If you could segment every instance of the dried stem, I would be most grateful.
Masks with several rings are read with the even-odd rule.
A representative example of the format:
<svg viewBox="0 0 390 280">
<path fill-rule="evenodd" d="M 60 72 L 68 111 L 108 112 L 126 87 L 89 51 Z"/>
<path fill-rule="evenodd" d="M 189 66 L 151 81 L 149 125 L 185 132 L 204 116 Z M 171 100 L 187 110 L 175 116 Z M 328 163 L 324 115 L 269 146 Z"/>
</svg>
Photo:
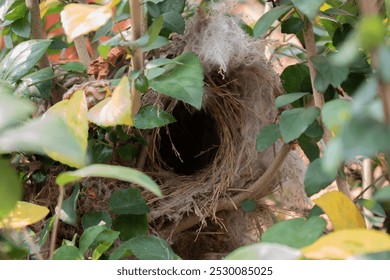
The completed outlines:
<svg viewBox="0 0 390 280">
<path fill-rule="evenodd" d="M 63 203 L 65 192 L 64 187 L 59 187 L 59 194 L 58 201 L 56 209 L 56 214 L 53 226 L 53 228 L 50 245 L 50 250 L 49 259 L 53 259 L 56 243 L 57 236 L 60 218 L 60 215 Z"/>
<path fill-rule="evenodd" d="M 139 0 L 129 0 L 131 13 L 132 38 L 133 41 L 137 40 L 141 36 L 142 30 L 142 12 L 141 5 Z M 141 48 L 136 48 L 132 55 L 133 55 L 131 60 L 132 64 L 132 71 L 139 71 L 143 69 L 143 54 Z M 132 81 L 131 90 L 131 95 L 134 96 L 133 108 L 132 111 L 133 117 L 137 113 L 141 105 L 141 93 L 136 90 L 133 82 Z"/>
<path fill-rule="evenodd" d="M 218 204 L 217 211 L 228 210 L 234 210 L 243 200 L 251 198 L 256 197 L 260 191 L 266 187 L 277 174 L 288 154 L 291 148 L 291 146 L 287 144 L 284 144 L 265 172 L 247 191 L 239 193 L 239 194 L 233 197 L 221 200 Z M 199 223 L 200 221 L 199 217 L 195 213 L 181 220 L 179 225 L 173 228 L 166 230 L 166 232 L 172 233 L 176 233 L 181 232 Z"/>
<path fill-rule="evenodd" d="M 25 3 L 31 14 L 31 38 L 34 39 L 42 39 L 46 38 L 44 36 L 42 23 L 40 15 L 39 2 L 39 0 L 26 0 Z M 44 54 L 40 60 L 39 62 L 39 66 L 42 70 L 42 68 L 50 67 L 50 65 L 47 54 Z"/>
</svg>

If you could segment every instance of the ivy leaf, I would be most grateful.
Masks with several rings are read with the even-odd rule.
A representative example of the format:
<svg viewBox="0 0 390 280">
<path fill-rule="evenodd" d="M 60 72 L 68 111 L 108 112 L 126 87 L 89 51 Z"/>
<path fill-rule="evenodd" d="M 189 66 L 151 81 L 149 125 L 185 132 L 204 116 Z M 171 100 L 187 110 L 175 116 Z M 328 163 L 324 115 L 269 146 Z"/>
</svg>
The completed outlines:
<svg viewBox="0 0 390 280">
<path fill-rule="evenodd" d="M 371 253 L 381 252 L 390 250 L 390 236 L 386 233 L 375 230 L 359 229 L 346 229 L 328 233 L 330 234 L 325 235 L 312 244 L 306 247 L 301 250 L 305 257 L 311 259 L 345 259 L 352 256 Z"/>
<path fill-rule="evenodd" d="M 138 259 L 143 260 L 176 260 L 180 259 L 173 251 L 166 241 L 158 237 L 154 236 L 138 236 L 125 242 L 128 247 L 131 251 Z"/>
<path fill-rule="evenodd" d="M 286 143 L 298 138 L 316 119 L 320 114 L 321 110 L 313 106 L 308 108 L 297 108 L 289 110 L 284 111 L 281 115 L 280 122 L 280 128 L 281 134 L 283 138 Z"/>
<path fill-rule="evenodd" d="M 177 12 L 172 11 L 162 14 L 162 16 L 164 20 L 164 27 L 165 27 L 171 31 L 179 34 L 183 34 L 184 32 L 185 26 L 185 22 L 183 16 L 179 13 Z"/>
<path fill-rule="evenodd" d="M 108 97 L 99 103 L 89 110 L 88 114 L 88 118 L 91 122 L 103 127 L 121 125 L 126 125 L 130 126 L 133 125 L 132 112 L 133 97 L 130 94 L 130 88 L 128 79 L 125 75 L 121 80 L 112 93 L 112 97 Z"/>
<path fill-rule="evenodd" d="M 115 166 L 100 164 L 95 164 L 73 171 L 65 172 L 60 174 L 56 179 L 57 184 L 62 187 L 69 183 L 72 183 L 86 177 L 96 177 L 111 178 L 137 184 L 145 188 L 158 196 L 162 196 L 161 190 L 155 182 L 148 176 L 142 172 L 135 169 L 130 168 L 121 166 Z"/>
<path fill-rule="evenodd" d="M 142 235 L 146 236 L 148 232 L 148 223 L 146 214 L 137 215 L 133 215 L 129 214 L 130 215 L 120 215 L 114 219 L 113 224 L 113 229 L 120 232 L 119 238 L 123 241 L 126 241 L 134 237 Z"/>
<path fill-rule="evenodd" d="M 164 67 L 168 70 L 162 75 L 148 81 L 151 88 L 162 93 L 187 103 L 200 110 L 202 104 L 203 90 L 203 71 L 202 66 L 197 56 L 192 53 L 185 53 L 173 59 L 180 63 L 172 68 L 170 64 Z M 168 66 L 173 69 L 168 69 Z"/>
<path fill-rule="evenodd" d="M 326 193 L 315 199 L 312 201 L 316 204 L 327 214 L 333 225 L 334 230 L 350 229 L 359 228 L 367 228 L 363 217 L 360 211 L 352 201 L 344 194 L 338 191 L 332 191 Z"/>
<path fill-rule="evenodd" d="M 308 95 L 310 93 L 299 92 L 295 92 L 297 93 L 290 93 L 279 96 L 275 99 L 275 105 L 277 108 L 285 106 L 292 103 L 297 100 L 298 100 L 304 96 Z"/>
<path fill-rule="evenodd" d="M 78 248 L 72 245 L 64 245 L 55 250 L 53 257 L 54 260 L 84 260 L 84 256 L 83 255 Z"/>
<path fill-rule="evenodd" d="M 90 212 L 83 215 L 82 220 L 82 225 L 84 230 L 90 227 L 99 225 L 100 226 L 104 226 L 110 229 L 112 225 L 112 221 L 111 217 L 108 212 L 109 211 L 100 211 L 96 212 Z"/>
<path fill-rule="evenodd" d="M 349 72 L 349 68 L 346 66 L 335 65 L 331 63 L 327 57 L 320 55 L 318 55 L 313 57 L 312 56 L 311 60 L 315 66 L 318 72 L 324 80 L 324 82 L 328 85 L 332 85 L 333 87 L 337 87 L 344 81 L 345 81 L 348 76 Z"/>
<path fill-rule="evenodd" d="M 40 206 L 35 204 L 29 203 L 23 201 L 19 201 L 14 209 L 5 217 L 1 218 L 0 223 L 0 229 L 4 227 L 13 229 L 22 228 L 35 223 L 41 220 L 48 215 L 49 211 L 48 207 Z M 3 203 L 2 206 L 3 209 Z"/>
<path fill-rule="evenodd" d="M 60 219 L 64 222 L 70 225 L 77 226 L 77 203 L 78 197 L 80 193 L 80 186 L 76 185 L 70 197 L 66 199 L 63 201 L 63 205 L 60 214 Z"/>
<path fill-rule="evenodd" d="M 176 120 L 170 113 L 163 111 L 165 110 L 160 109 L 156 106 L 148 105 L 149 106 L 142 107 L 137 114 L 134 119 L 134 125 L 136 128 L 143 129 L 150 129 L 164 126 L 165 125 L 175 122 Z"/>
<path fill-rule="evenodd" d="M 256 23 L 253 30 L 253 35 L 255 38 L 259 38 L 263 36 L 269 28 L 277 19 L 290 10 L 291 10 L 292 6 L 293 5 L 287 4 L 289 5 L 282 5 L 278 7 L 272 9 L 262 16 Z"/>
<path fill-rule="evenodd" d="M 16 46 L 4 57 L 0 64 L 0 79 L 4 79 L 13 83 L 28 73 L 35 65 L 45 53 L 52 41 L 49 40 L 31 40 L 20 43 Z"/>
<path fill-rule="evenodd" d="M 308 196 L 312 196 L 314 194 L 318 192 L 330 184 L 334 181 L 337 175 L 337 169 L 333 170 L 329 172 L 324 171 L 322 164 L 323 158 L 318 158 L 313 161 L 309 164 L 308 168 L 305 174 L 304 182 L 305 190 Z"/>
<path fill-rule="evenodd" d="M 109 206 L 112 212 L 116 214 L 132 214 L 137 215 L 144 214 L 150 212 L 139 189 L 133 188 L 118 190 L 112 193 L 109 200 Z"/>
<path fill-rule="evenodd" d="M 256 142 L 256 147 L 257 151 L 261 152 L 263 151 L 275 143 L 281 136 L 279 125 L 273 124 L 265 127 L 260 130 L 260 132 L 257 137 Z"/>
<path fill-rule="evenodd" d="M 322 234 L 326 226 L 326 221 L 322 218 L 313 216 L 307 220 L 303 218 L 298 218 L 284 221 L 277 223 L 272 226 L 262 235 L 261 240 L 262 242 L 283 244 L 293 248 L 297 248 L 298 249 L 309 245 L 319 238 Z"/>
<path fill-rule="evenodd" d="M 295 7 L 308 17 L 309 19 L 313 20 L 317 14 L 321 6 L 324 4 L 325 0 L 309 0 L 311 1 L 303 0 L 291 0 Z"/>
</svg>

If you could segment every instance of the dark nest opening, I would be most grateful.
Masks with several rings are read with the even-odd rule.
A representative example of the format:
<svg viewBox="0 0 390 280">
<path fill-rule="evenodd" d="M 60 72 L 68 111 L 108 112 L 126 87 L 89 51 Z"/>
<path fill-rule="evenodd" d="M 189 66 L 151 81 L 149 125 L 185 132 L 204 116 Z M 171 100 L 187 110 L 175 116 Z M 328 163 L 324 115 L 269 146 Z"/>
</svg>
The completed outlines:
<svg viewBox="0 0 390 280">
<path fill-rule="evenodd" d="M 217 152 L 220 142 L 216 124 L 214 118 L 203 109 L 199 111 L 193 110 L 179 101 L 171 113 L 177 121 L 160 130 L 160 137 L 159 153 L 164 163 L 178 175 L 192 175 L 198 171 L 208 167 L 213 161 Z"/>
</svg>

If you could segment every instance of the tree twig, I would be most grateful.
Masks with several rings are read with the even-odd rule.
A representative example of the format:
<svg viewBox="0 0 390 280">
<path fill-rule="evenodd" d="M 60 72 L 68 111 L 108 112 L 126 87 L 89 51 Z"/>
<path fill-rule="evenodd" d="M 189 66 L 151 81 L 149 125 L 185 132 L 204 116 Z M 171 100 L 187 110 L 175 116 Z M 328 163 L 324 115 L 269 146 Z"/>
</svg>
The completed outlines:
<svg viewBox="0 0 390 280">
<path fill-rule="evenodd" d="M 88 68 L 91 62 L 91 58 L 88 51 L 86 38 L 83 36 L 79 36 L 74 39 L 75 48 L 79 58 L 80 62 Z M 89 2 L 86 0 L 79 0 L 77 1 L 81 4 L 86 4 Z"/>
<path fill-rule="evenodd" d="M 138 39 L 141 35 L 142 31 L 142 12 L 141 5 L 139 0 L 129 0 L 131 15 L 132 40 L 134 41 Z M 143 68 L 143 54 L 141 48 L 136 48 L 133 52 L 131 61 L 132 63 L 132 71 L 141 71 Z M 136 90 L 135 86 L 133 81 L 131 85 L 131 94 L 134 98 L 132 113 L 134 117 L 141 106 L 141 93 Z"/>
<path fill-rule="evenodd" d="M 40 15 L 39 2 L 39 0 L 25 0 L 26 5 L 31 14 L 31 38 L 34 39 L 42 39 L 46 38 L 44 36 L 42 23 Z M 39 62 L 39 66 L 42 70 L 42 68 L 50 67 L 50 65 L 47 54 L 45 53 L 42 57 Z"/>
<path fill-rule="evenodd" d="M 57 236 L 60 218 L 60 215 L 62 208 L 65 192 L 64 187 L 59 187 L 59 194 L 58 201 L 56 209 L 57 211 L 54 222 L 53 227 L 52 235 L 51 236 L 49 260 L 53 259 L 56 243 Z"/>
<path fill-rule="evenodd" d="M 290 144 L 284 144 L 265 172 L 247 191 L 240 193 L 233 197 L 223 199 L 218 202 L 217 211 L 227 210 L 231 210 L 236 209 L 236 205 L 239 205 L 243 200 L 255 197 L 259 195 L 259 192 L 267 186 L 278 172 L 287 156 L 291 148 Z M 179 225 L 170 228 L 162 231 L 171 234 L 181 232 L 201 222 L 200 218 L 195 214 L 193 214 L 181 220 Z"/>
</svg>

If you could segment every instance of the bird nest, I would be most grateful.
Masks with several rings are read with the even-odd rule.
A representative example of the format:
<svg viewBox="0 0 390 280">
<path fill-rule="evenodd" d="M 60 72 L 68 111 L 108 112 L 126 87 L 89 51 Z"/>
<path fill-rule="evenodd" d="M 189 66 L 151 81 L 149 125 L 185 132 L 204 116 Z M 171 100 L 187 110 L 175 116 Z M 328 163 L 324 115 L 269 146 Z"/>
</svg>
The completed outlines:
<svg viewBox="0 0 390 280">
<path fill-rule="evenodd" d="M 204 91 L 202 109 L 198 110 L 182 102 L 151 91 L 144 95 L 143 100 L 144 105 L 157 105 L 172 114 L 178 121 L 165 127 L 153 130 L 149 138 L 149 144 L 145 171 L 155 179 L 161 187 L 164 197 L 158 198 L 146 194 L 146 198 L 151 208 L 150 219 L 154 229 L 158 232 L 168 228 L 172 234 L 188 216 L 194 216 L 204 227 L 209 219 L 215 221 L 224 227 L 229 219 L 218 214 L 220 202 L 248 190 L 263 174 L 273 156 L 272 150 L 262 154 L 255 150 L 256 137 L 262 127 L 275 122 L 278 110 L 273 105 L 274 97 L 279 93 L 280 87 L 279 77 L 265 57 L 265 43 L 253 40 L 245 34 L 233 18 L 220 15 L 203 15 L 197 14 L 187 25 L 185 35 L 176 39 L 166 52 L 168 56 L 176 56 L 184 52 L 195 52 L 200 59 L 204 69 Z M 261 186 L 255 195 L 258 199 L 271 193 L 278 184 Z M 241 208 L 232 201 L 233 208 Z"/>
</svg>

